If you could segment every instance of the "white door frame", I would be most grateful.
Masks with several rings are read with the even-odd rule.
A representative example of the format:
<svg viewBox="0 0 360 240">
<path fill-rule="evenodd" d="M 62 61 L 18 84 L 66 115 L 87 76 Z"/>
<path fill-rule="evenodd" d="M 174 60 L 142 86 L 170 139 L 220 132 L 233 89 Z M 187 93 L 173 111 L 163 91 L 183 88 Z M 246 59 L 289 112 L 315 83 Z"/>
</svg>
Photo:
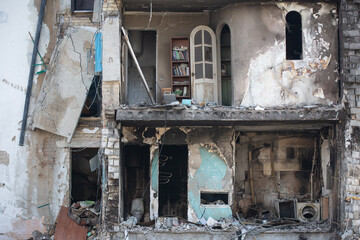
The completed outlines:
<svg viewBox="0 0 360 240">
<path fill-rule="evenodd" d="M 190 49 L 191 71 L 191 80 L 192 98 L 199 102 L 214 102 L 218 103 L 218 88 L 217 69 L 216 38 L 215 34 L 211 28 L 205 25 L 196 26 L 192 31 L 190 35 Z M 202 78 L 196 79 L 195 76 L 195 66 L 196 62 L 198 64 L 202 64 Z M 195 47 L 199 47 L 202 46 L 202 54 L 201 61 L 195 62 Z M 211 47 L 212 57 L 212 62 L 208 61 L 205 61 L 205 47 Z M 212 64 L 212 72 L 213 70 L 212 78 L 208 78 L 205 73 L 205 64 Z M 194 39 L 195 35 L 198 31 L 202 31 L 202 39 L 201 44 L 195 44 Z M 212 93 L 200 92 L 197 89 L 198 86 L 205 90 L 209 84 L 213 85 Z M 207 31 L 211 37 L 211 44 L 204 44 L 204 32 Z"/>
</svg>

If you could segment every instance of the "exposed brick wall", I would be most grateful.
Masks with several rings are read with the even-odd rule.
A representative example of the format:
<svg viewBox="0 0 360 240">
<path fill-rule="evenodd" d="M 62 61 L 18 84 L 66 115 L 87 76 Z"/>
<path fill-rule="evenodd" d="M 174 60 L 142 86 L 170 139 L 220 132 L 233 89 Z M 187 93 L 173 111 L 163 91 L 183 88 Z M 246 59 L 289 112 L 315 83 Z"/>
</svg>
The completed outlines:
<svg viewBox="0 0 360 240">
<path fill-rule="evenodd" d="M 104 16 L 117 15 L 119 15 L 120 11 L 122 7 L 122 0 L 104 0 L 103 5 L 103 10 Z"/>
<path fill-rule="evenodd" d="M 342 208 L 341 217 L 343 230 L 350 229 L 356 233 L 360 233 L 360 201 L 350 197 L 360 197 L 360 186 L 359 182 L 360 174 L 360 148 L 358 135 L 360 123 L 360 25 L 359 20 L 360 0 L 342 0 L 340 7 L 340 31 L 341 41 L 339 46 L 342 52 L 341 59 L 342 60 L 341 71 L 343 83 L 343 89 L 345 105 L 349 110 L 349 114 L 350 118 L 345 127 L 345 148 L 342 160 L 342 169 L 340 177 L 340 182 L 342 180 L 341 203 L 344 203 Z"/>
</svg>

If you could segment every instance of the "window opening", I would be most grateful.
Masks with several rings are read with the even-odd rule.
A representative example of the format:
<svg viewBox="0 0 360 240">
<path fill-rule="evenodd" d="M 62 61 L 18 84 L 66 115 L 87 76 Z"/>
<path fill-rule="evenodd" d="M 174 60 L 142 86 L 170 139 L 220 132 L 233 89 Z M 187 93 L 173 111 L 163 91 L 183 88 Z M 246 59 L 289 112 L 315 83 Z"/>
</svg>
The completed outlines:
<svg viewBox="0 0 360 240">
<path fill-rule="evenodd" d="M 188 150 L 186 145 L 163 145 L 162 148 L 161 154 L 159 158 L 159 216 L 169 216 L 167 215 L 178 216 L 183 218 L 187 218 L 187 179 L 188 157 Z"/>
<path fill-rule="evenodd" d="M 302 26 L 301 17 L 300 13 L 299 13 L 295 11 L 290 11 L 286 16 L 286 59 L 289 60 L 297 60 L 302 59 Z"/>
<path fill-rule="evenodd" d="M 228 204 L 228 193 L 214 192 L 201 192 L 201 204 L 210 205 L 224 205 Z"/>
<path fill-rule="evenodd" d="M 81 117 L 99 117 L 101 113 L 101 105 L 102 105 L 101 101 L 102 97 L 101 98 L 102 90 L 102 81 L 101 76 L 94 76 L 92 83 L 88 92 L 87 97 L 85 101 L 84 106 L 81 113 Z"/>
<path fill-rule="evenodd" d="M 231 106 L 232 96 L 232 86 L 231 65 L 231 49 L 230 30 L 227 24 L 222 29 L 220 38 L 221 50 L 221 81 L 222 105 L 225 106 Z"/>
<path fill-rule="evenodd" d="M 72 0 L 72 9 L 73 13 L 75 11 L 93 11 L 94 5 L 94 0 Z"/>
<path fill-rule="evenodd" d="M 124 148 L 124 189 L 123 193 L 124 199 L 124 218 L 129 215 L 133 215 L 137 218 L 139 222 L 149 221 L 150 211 L 150 188 L 149 184 L 150 179 L 149 174 L 150 150 L 149 146 L 131 145 L 125 145 Z"/>
<path fill-rule="evenodd" d="M 71 153 L 71 203 L 79 201 L 86 201 L 84 200 L 96 201 L 100 199 L 101 192 L 100 189 L 100 180 L 99 167 L 98 148 L 90 148 L 82 149 L 72 148 Z"/>
</svg>

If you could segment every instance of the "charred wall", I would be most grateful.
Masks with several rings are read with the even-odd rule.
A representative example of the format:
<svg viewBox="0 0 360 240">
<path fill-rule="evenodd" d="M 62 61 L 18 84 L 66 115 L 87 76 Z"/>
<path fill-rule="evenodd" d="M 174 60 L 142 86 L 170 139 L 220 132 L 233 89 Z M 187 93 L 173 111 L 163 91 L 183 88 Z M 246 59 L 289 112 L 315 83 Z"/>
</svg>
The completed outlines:
<svg viewBox="0 0 360 240">
<path fill-rule="evenodd" d="M 218 50 L 220 54 L 220 35 L 222 28 L 225 24 L 229 25 L 231 36 L 231 59 L 233 105 L 271 107 L 280 106 L 316 104 L 332 105 L 338 103 L 338 85 L 339 77 L 337 73 L 338 60 L 337 45 L 337 5 L 329 3 L 276 3 L 250 4 L 238 3 L 214 11 L 211 15 L 211 20 L 210 24 L 216 33 L 218 40 Z M 301 15 L 302 33 L 303 52 L 300 60 L 286 60 L 286 15 L 292 11 L 296 11 Z M 219 58 L 218 63 L 219 78 L 221 63 Z M 219 80 L 218 89 L 222 89 Z"/>
</svg>

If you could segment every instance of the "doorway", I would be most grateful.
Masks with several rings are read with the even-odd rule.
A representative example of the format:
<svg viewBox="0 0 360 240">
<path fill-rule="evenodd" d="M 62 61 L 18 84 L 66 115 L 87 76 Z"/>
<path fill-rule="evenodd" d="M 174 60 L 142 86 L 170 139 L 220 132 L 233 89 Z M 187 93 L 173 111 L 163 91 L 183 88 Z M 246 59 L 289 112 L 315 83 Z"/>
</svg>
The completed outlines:
<svg viewBox="0 0 360 240">
<path fill-rule="evenodd" d="M 188 176 L 187 172 L 188 166 L 188 150 L 187 145 L 160 145 L 161 153 L 159 159 L 159 216 L 176 216 L 181 217 L 187 219 L 187 180 Z"/>
<path fill-rule="evenodd" d="M 129 30 L 129 39 L 135 54 L 138 62 L 141 68 L 146 80 L 150 90 L 153 96 L 156 96 L 156 31 L 147 31 Z M 129 52 L 128 55 L 128 65 L 127 88 L 128 104 L 135 104 L 144 103 L 151 104 L 151 101 L 147 93 L 142 80 L 138 71 L 137 67 Z"/>
<path fill-rule="evenodd" d="M 86 201 L 84 200 L 96 201 L 100 199 L 101 192 L 100 185 L 100 180 L 98 172 L 99 166 L 98 152 L 98 148 L 90 148 L 82 149 L 73 148 L 71 151 L 71 203 L 79 201 Z"/>
<path fill-rule="evenodd" d="M 149 171 L 150 153 L 150 149 L 148 145 L 143 146 L 139 145 L 125 145 L 124 148 L 124 184 L 123 188 L 124 206 L 124 216 L 125 220 L 128 215 L 133 215 L 134 213 L 132 207 L 133 203 L 135 199 L 141 199 L 143 206 L 143 213 L 140 221 L 148 221 L 147 218 L 150 212 L 150 208 Z"/>
</svg>

